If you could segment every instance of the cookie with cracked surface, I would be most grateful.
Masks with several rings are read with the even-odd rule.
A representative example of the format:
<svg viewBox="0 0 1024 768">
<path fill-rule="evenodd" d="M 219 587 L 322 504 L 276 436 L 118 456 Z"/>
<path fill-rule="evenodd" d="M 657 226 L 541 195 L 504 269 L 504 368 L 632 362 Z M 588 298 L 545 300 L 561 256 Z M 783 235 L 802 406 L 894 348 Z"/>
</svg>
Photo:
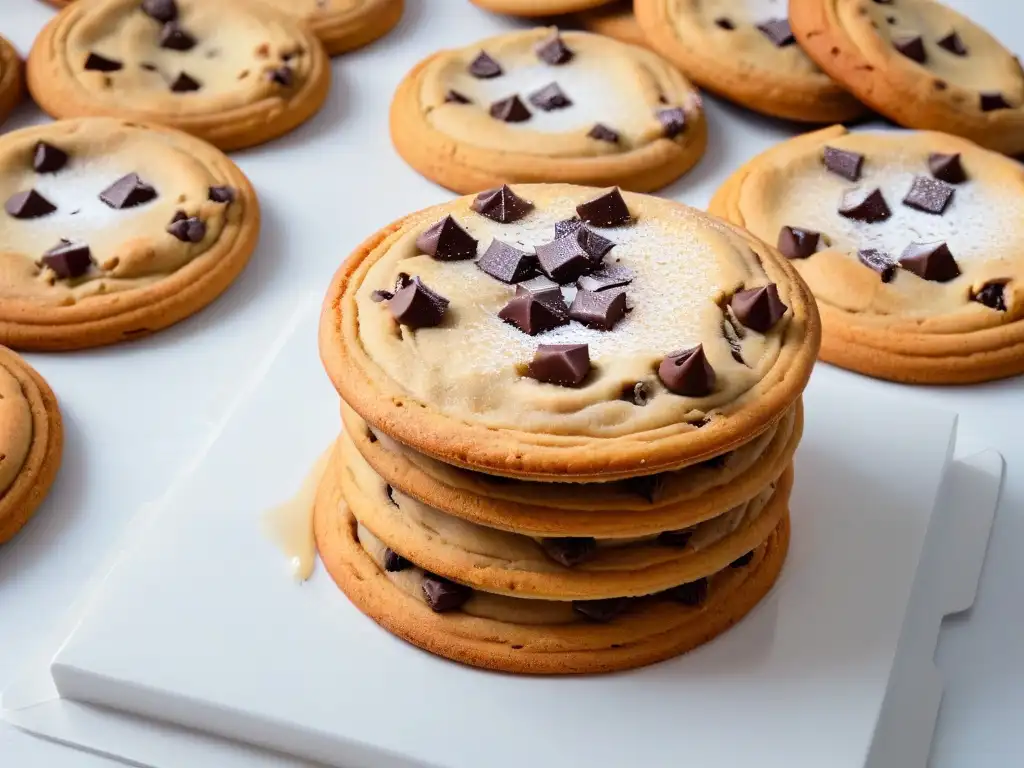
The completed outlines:
<svg viewBox="0 0 1024 768">
<path fill-rule="evenodd" d="M 842 122 L 858 117 L 866 111 L 860 102 L 824 72 L 797 46 L 789 29 L 785 0 L 776 0 L 755 4 L 733 0 L 710 0 L 700 3 L 675 0 L 635 0 L 634 7 L 637 20 L 650 46 L 677 66 L 698 85 L 752 110 L 776 117 L 805 122 Z"/>
<path fill-rule="evenodd" d="M 633 0 L 617 0 L 612 2 L 577 14 L 575 18 L 584 29 L 591 32 L 613 38 L 621 42 L 644 47 L 649 47 L 646 38 L 635 17 L 633 10 Z"/>
<path fill-rule="evenodd" d="M 552 27 L 503 34 L 460 49 L 438 52 L 417 65 L 399 85 L 391 106 L 391 138 L 400 155 L 420 174 L 459 193 L 477 192 L 506 183 L 556 181 L 595 185 L 617 185 L 640 192 L 657 189 L 680 177 L 698 161 L 705 149 L 707 132 L 700 95 L 683 76 L 656 54 L 585 32 L 559 32 Z"/>
<path fill-rule="evenodd" d="M 24 75 L 22 62 L 16 50 L 6 39 L 0 36 L 0 125 L 20 102 L 24 95 Z"/>
<path fill-rule="evenodd" d="M 928 132 L 849 132 L 837 126 L 786 141 L 741 167 L 715 195 L 710 210 L 768 240 L 777 242 L 815 294 L 823 320 L 822 359 L 879 378 L 913 383 L 952 384 L 984 381 L 1024 373 L 1024 259 L 1017 227 L 1024 213 L 1024 172 L 1017 162 L 958 137 Z"/>
<path fill-rule="evenodd" d="M 469 0 L 475 5 L 486 10 L 513 16 L 528 17 L 543 17 L 576 12 L 605 5 L 611 0 Z"/>
<path fill-rule="evenodd" d="M 462 198 L 411 215 L 369 237 L 339 269 L 329 289 L 321 319 L 320 350 L 326 368 L 343 399 L 373 427 L 423 453 L 453 465 L 521 479 L 566 482 L 608 481 L 678 469 L 733 449 L 768 429 L 792 408 L 806 384 L 818 348 L 819 326 L 815 303 L 790 262 L 746 232 L 686 206 L 650 196 L 559 184 L 518 186 Z M 771 294 L 770 313 L 750 312 L 733 301 L 744 291 L 758 288 Z M 487 256 L 497 243 L 515 244 L 501 270 Z M 608 299 L 624 294 L 625 314 Z M 640 384 L 645 392 L 640 406 L 633 393 Z"/>
<path fill-rule="evenodd" d="M 28 86 L 36 102 L 53 117 L 105 116 L 163 124 L 194 134 L 227 151 L 259 144 L 295 129 L 319 110 L 330 87 L 329 60 L 321 45 L 305 26 L 258 0 L 235 0 L 229 3 L 212 3 L 201 0 L 163 0 L 139 4 L 138 0 L 98 0 L 70 5 L 42 29 L 28 58 Z"/>
<path fill-rule="evenodd" d="M 62 421 L 56 398 L 47 384 L 37 372 L 16 354 L 0 346 L 0 544 L 9 540 L 27 523 L 47 494 L 57 473 L 63 449 L 63 434 Z"/>
<path fill-rule="evenodd" d="M 1024 153 L 1024 73 L 1018 60 L 985 30 L 966 17 L 934 0 L 791 0 L 790 8 L 793 30 L 803 48 L 826 71 L 869 106 L 903 126 L 961 135 L 985 147 L 1009 154 Z"/>
<path fill-rule="evenodd" d="M 307 24 L 321 41 L 329 55 L 335 55 L 364 46 L 383 36 L 397 24 L 403 14 L 404 0 L 262 0 L 284 12 L 297 16 Z"/>
<path fill-rule="evenodd" d="M 103 118 L 83 118 L 24 129 L 0 137 L 0 243 L 0 342 L 20 349 L 57 350 L 96 346 L 147 335 L 187 317 L 215 299 L 243 269 L 256 245 L 261 217 L 254 190 L 242 172 L 219 150 L 189 135 L 166 128 Z"/>
</svg>

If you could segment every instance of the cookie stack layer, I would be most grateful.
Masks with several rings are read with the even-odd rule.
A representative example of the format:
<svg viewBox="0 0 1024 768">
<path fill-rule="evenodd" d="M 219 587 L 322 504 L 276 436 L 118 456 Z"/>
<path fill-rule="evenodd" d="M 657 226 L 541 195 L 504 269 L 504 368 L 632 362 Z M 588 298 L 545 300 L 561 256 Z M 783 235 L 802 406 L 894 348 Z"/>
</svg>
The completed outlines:
<svg viewBox="0 0 1024 768">
<path fill-rule="evenodd" d="M 765 595 L 780 571 L 788 542 L 792 458 L 802 431 L 800 396 L 818 349 L 819 325 L 814 303 L 795 271 L 775 250 L 736 228 L 679 204 L 640 195 L 564 185 L 525 185 L 493 190 L 411 215 L 368 239 L 339 270 L 325 304 L 321 330 L 321 356 L 340 394 L 344 426 L 318 494 L 315 522 L 318 549 L 331 576 L 359 608 L 392 632 L 434 653 L 477 666 L 523 673 L 600 672 L 639 666 L 687 651 L 730 627 Z"/>
</svg>

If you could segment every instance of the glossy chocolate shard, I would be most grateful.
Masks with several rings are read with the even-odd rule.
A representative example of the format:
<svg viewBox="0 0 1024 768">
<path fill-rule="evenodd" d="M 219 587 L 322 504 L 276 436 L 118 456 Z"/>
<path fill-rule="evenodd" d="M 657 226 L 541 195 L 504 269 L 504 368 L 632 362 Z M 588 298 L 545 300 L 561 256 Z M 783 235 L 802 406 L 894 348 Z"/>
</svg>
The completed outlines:
<svg viewBox="0 0 1024 768">
<path fill-rule="evenodd" d="M 138 206 L 157 198 L 157 192 L 152 186 L 145 182 L 135 173 L 130 173 L 120 178 L 99 194 L 99 199 L 107 205 L 115 209 L 124 209 Z"/>
<path fill-rule="evenodd" d="M 209 186 L 208 193 L 208 197 L 210 201 L 223 204 L 229 204 L 235 201 L 236 195 L 236 191 L 233 187 L 224 185 Z"/>
<path fill-rule="evenodd" d="M 803 259 L 812 255 L 817 251 L 821 238 L 821 234 L 815 231 L 795 227 L 783 226 L 780 230 L 777 245 L 780 252 L 789 259 Z"/>
<path fill-rule="evenodd" d="M 494 239 L 484 253 L 476 262 L 477 266 L 487 274 L 503 282 L 511 284 L 520 282 L 535 275 L 538 263 L 537 258 L 534 254 L 522 251 L 504 242 Z"/>
<path fill-rule="evenodd" d="M 452 89 L 450 89 L 446 92 L 444 101 L 447 103 L 466 104 L 470 104 L 471 100 L 462 94 Z"/>
<path fill-rule="evenodd" d="M 622 615 L 628 610 L 634 599 L 630 598 L 610 598 L 601 600 L 573 601 L 572 606 L 573 610 L 588 620 L 599 623 L 607 623 Z"/>
<path fill-rule="evenodd" d="M 496 60 L 484 51 L 481 50 L 469 65 L 468 70 L 471 75 L 479 79 L 489 79 L 503 75 L 503 70 Z"/>
<path fill-rule="evenodd" d="M 1007 109 L 1011 106 L 1006 100 L 1002 93 L 996 92 L 982 92 L 979 96 L 979 103 L 980 109 L 984 112 Z"/>
<path fill-rule="evenodd" d="M 61 239 L 60 243 L 42 256 L 41 263 L 52 270 L 59 280 L 79 277 L 87 272 L 92 264 L 91 249 L 84 243 Z"/>
<path fill-rule="evenodd" d="M 537 107 L 545 111 L 552 111 L 558 109 L 566 108 L 572 105 L 572 101 L 558 85 L 557 83 L 553 82 L 528 95 L 529 101 Z"/>
<path fill-rule="evenodd" d="M 842 197 L 838 211 L 842 216 L 867 223 L 872 223 L 887 220 L 891 215 L 891 211 L 882 194 L 880 189 L 857 188 L 847 191 Z"/>
<path fill-rule="evenodd" d="M 541 548 L 549 558 L 562 565 L 570 568 L 583 562 L 592 556 L 597 551 L 597 544 L 596 539 L 589 537 L 558 537 L 556 538 L 545 538 L 540 541 Z"/>
<path fill-rule="evenodd" d="M 416 241 L 416 246 L 424 253 L 438 260 L 446 261 L 470 259 L 476 257 L 478 242 L 463 229 L 451 215 L 447 215 L 419 235 Z"/>
<path fill-rule="evenodd" d="M 777 18 L 757 25 L 757 29 L 763 33 L 776 47 L 785 47 L 795 43 L 795 38 L 792 32 L 788 19 L 782 18 Z"/>
<path fill-rule="evenodd" d="M 609 331 L 626 315 L 626 294 L 623 289 L 594 292 L 579 289 L 569 309 L 570 318 L 588 327 L 599 330 Z"/>
<path fill-rule="evenodd" d="M 953 255 L 945 242 L 931 242 L 919 243 L 915 242 L 908 245 L 901 255 L 899 261 L 900 266 L 926 280 L 938 282 L 947 282 L 959 276 L 961 272 Z"/>
<path fill-rule="evenodd" d="M 937 41 L 937 45 L 946 50 L 958 56 L 966 56 L 968 52 L 966 47 L 957 33 L 952 30 L 949 34 Z"/>
<path fill-rule="evenodd" d="M 413 329 L 438 326 L 443 321 L 449 302 L 446 298 L 428 288 L 419 277 L 414 277 L 397 290 L 388 302 L 388 309 L 394 317 L 396 321 Z"/>
<path fill-rule="evenodd" d="M 617 143 L 621 140 L 619 133 L 608 127 L 600 123 L 596 123 L 590 130 L 587 135 L 589 138 L 610 143 Z"/>
<path fill-rule="evenodd" d="M 694 397 L 705 397 L 713 391 L 717 375 L 705 356 L 702 343 L 693 348 L 674 352 L 666 356 L 661 363 L 658 370 L 659 378 L 669 391 L 679 395 Z"/>
<path fill-rule="evenodd" d="M 708 581 L 705 577 L 700 579 L 671 588 L 660 593 L 665 597 L 675 602 L 689 606 L 696 606 L 701 604 L 706 600 L 708 593 Z"/>
<path fill-rule="evenodd" d="M 924 46 L 923 38 L 919 35 L 904 35 L 893 39 L 893 45 L 896 50 L 904 56 L 918 63 L 924 63 L 926 59 L 926 52 Z"/>
<path fill-rule="evenodd" d="M 1007 311 L 1007 305 L 1005 299 L 1005 288 L 1006 282 L 1002 281 L 992 281 L 983 285 L 982 288 L 971 296 L 971 300 L 998 311 Z"/>
<path fill-rule="evenodd" d="M 482 192 L 476 197 L 471 205 L 473 210 L 488 218 L 501 223 L 511 223 L 521 219 L 534 209 L 534 204 L 520 197 L 506 184 L 498 188 Z"/>
<path fill-rule="evenodd" d="M 763 334 L 768 332 L 785 314 L 788 308 L 780 299 L 776 284 L 771 283 L 764 286 L 741 291 L 734 294 L 730 302 L 730 306 L 735 316 L 745 327 Z"/>
<path fill-rule="evenodd" d="M 665 138 L 673 138 L 684 132 L 686 128 L 686 113 L 682 108 L 676 107 L 663 109 L 657 112 L 657 117 L 662 126 Z"/>
<path fill-rule="evenodd" d="M 582 221 L 595 226 L 606 227 L 614 227 L 628 223 L 632 218 L 627 205 L 618 187 L 617 187 L 597 197 L 576 207 L 577 214 Z"/>
<path fill-rule="evenodd" d="M 55 205 L 33 189 L 14 194 L 5 202 L 5 211 L 12 217 L 18 219 L 36 219 L 47 215 L 57 210 Z"/>
<path fill-rule="evenodd" d="M 628 285 L 634 278 L 634 271 L 619 265 L 609 265 L 591 273 L 580 277 L 577 282 L 578 288 L 585 291 L 599 292 L 609 289 Z"/>
<path fill-rule="evenodd" d="M 48 143 L 41 141 L 35 145 L 33 152 L 33 169 L 38 173 L 54 173 L 64 168 L 69 159 L 68 154 L 62 150 Z"/>
<path fill-rule="evenodd" d="M 936 215 L 942 215 L 954 196 L 954 187 L 932 177 L 918 176 L 914 180 L 910 189 L 903 200 L 903 204 L 920 211 Z"/>
<path fill-rule="evenodd" d="M 592 260 L 589 254 L 581 246 L 577 233 L 573 232 L 560 237 L 549 243 L 536 246 L 536 252 L 540 269 L 552 280 L 561 284 L 568 284 L 576 281 L 579 277 L 592 268 Z"/>
<path fill-rule="evenodd" d="M 572 59 L 574 54 L 565 44 L 560 34 L 556 31 L 553 35 L 539 44 L 535 50 L 537 56 L 543 61 L 550 65 L 560 65 L 566 63 Z"/>
<path fill-rule="evenodd" d="M 412 563 L 401 555 L 387 547 L 384 554 L 384 567 L 386 572 L 399 572 L 412 567 Z"/>
<path fill-rule="evenodd" d="M 850 181 L 858 181 L 861 175 L 864 158 L 861 154 L 828 146 L 823 150 L 823 162 L 827 170 Z"/>
<path fill-rule="evenodd" d="M 590 371 L 589 347 L 585 344 L 543 345 L 538 347 L 533 360 L 528 367 L 527 376 L 541 382 L 571 387 L 580 386 Z"/>
<path fill-rule="evenodd" d="M 153 19 L 159 22 L 166 23 L 175 21 L 178 17 L 178 8 L 175 0 L 142 0 L 141 8 L 144 13 Z"/>
<path fill-rule="evenodd" d="M 424 576 L 422 587 L 423 594 L 429 607 L 436 613 L 440 613 L 460 609 L 472 596 L 472 588 L 427 572 Z"/>
<path fill-rule="evenodd" d="M 89 71 L 110 72 L 121 70 L 124 66 L 121 62 L 108 58 L 91 51 L 88 55 L 84 64 L 84 69 Z"/>
<path fill-rule="evenodd" d="M 951 154 L 931 153 L 928 158 L 929 169 L 935 178 L 950 184 L 958 184 L 967 180 L 967 176 L 962 166 L 960 153 Z"/>
<path fill-rule="evenodd" d="M 568 323 L 568 312 L 560 296 L 556 298 L 549 294 L 535 295 L 527 294 L 513 297 L 497 314 L 502 320 L 529 335 L 534 335 L 548 331 Z"/>
<path fill-rule="evenodd" d="M 857 252 L 858 259 L 861 263 L 879 274 L 883 283 L 891 282 L 895 276 L 897 267 L 889 255 L 882 251 L 877 249 L 862 249 Z"/>
<path fill-rule="evenodd" d="M 518 95 L 513 95 L 509 97 L 495 102 L 490 106 L 489 111 L 491 116 L 503 122 L 512 123 L 526 122 L 533 116 L 523 102 L 519 99 Z"/>
<path fill-rule="evenodd" d="M 178 93 L 199 91 L 202 87 L 200 83 L 185 72 L 181 72 L 170 86 L 171 91 Z"/>
</svg>

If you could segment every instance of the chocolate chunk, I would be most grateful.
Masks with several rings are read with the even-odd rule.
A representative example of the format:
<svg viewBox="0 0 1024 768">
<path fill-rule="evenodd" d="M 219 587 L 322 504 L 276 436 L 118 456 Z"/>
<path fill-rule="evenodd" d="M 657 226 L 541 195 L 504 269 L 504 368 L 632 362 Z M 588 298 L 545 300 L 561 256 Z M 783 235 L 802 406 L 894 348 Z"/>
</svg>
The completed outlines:
<svg viewBox="0 0 1024 768">
<path fill-rule="evenodd" d="M 94 52 L 90 52 L 88 55 L 84 65 L 85 70 L 105 72 L 110 72 L 117 71 L 123 68 L 123 64 L 121 62 L 107 58 Z"/>
<path fill-rule="evenodd" d="M 225 185 L 209 186 L 208 194 L 209 200 L 215 202 L 223 204 L 229 204 L 235 201 L 236 192 L 233 187 Z"/>
<path fill-rule="evenodd" d="M 550 297 L 557 298 L 558 302 L 563 302 L 562 295 L 559 284 L 542 275 L 532 279 L 522 282 L 517 285 L 515 295 L 518 296 L 529 295 Z"/>
<path fill-rule="evenodd" d="M 490 115 L 495 118 L 504 122 L 513 123 L 524 122 L 530 119 L 532 115 L 516 94 L 507 98 L 498 101 L 491 104 L 489 111 Z"/>
<path fill-rule="evenodd" d="M 919 35 L 905 35 L 893 39 L 893 46 L 899 53 L 916 62 L 922 63 L 927 59 L 922 37 Z"/>
<path fill-rule="evenodd" d="M 472 588 L 429 573 L 424 575 L 422 589 L 428 605 L 434 612 L 440 613 L 459 609 L 467 602 L 472 595 Z"/>
<path fill-rule="evenodd" d="M 862 154 L 826 146 L 823 155 L 823 161 L 826 169 L 850 181 L 858 181 L 860 177 L 864 158 Z"/>
<path fill-rule="evenodd" d="M 656 540 L 659 545 L 677 548 L 682 548 L 687 545 L 693 534 L 693 528 L 688 528 L 663 532 L 659 534 Z"/>
<path fill-rule="evenodd" d="M 167 49 L 179 51 L 187 51 L 192 49 L 196 44 L 196 39 L 176 22 L 168 22 L 161 30 L 159 42 L 160 47 Z"/>
<path fill-rule="evenodd" d="M 446 298 L 428 288 L 419 277 L 414 277 L 395 292 L 388 304 L 388 309 L 398 322 L 412 329 L 437 326 L 442 322 L 449 302 Z"/>
<path fill-rule="evenodd" d="M 291 87 L 294 82 L 294 71 L 290 66 L 284 65 L 277 68 L 267 71 L 265 75 L 266 79 L 282 87 Z"/>
<path fill-rule="evenodd" d="M 572 105 L 572 101 L 562 90 L 557 83 L 553 82 L 529 95 L 529 101 L 537 107 L 545 111 L 550 111 L 568 107 Z"/>
<path fill-rule="evenodd" d="M 600 623 L 606 623 L 611 621 L 626 612 L 632 602 L 632 598 L 612 598 L 600 600 L 572 601 L 573 610 L 588 620 Z"/>
<path fill-rule="evenodd" d="M 1009 104 L 1002 94 L 998 92 L 982 92 L 980 95 L 980 109 L 985 112 L 1011 108 Z"/>
<path fill-rule="evenodd" d="M 589 224 L 604 227 L 612 227 L 624 224 L 631 220 L 631 215 L 618 187 L 616 187 L 600 196 L 577 206 L 576 210 L 580 219 Z"/>
<path fill-rule="evenodd" d="M 557 298 L 550 294 L 533 295 L 526 294 L 514 296 L 497 314 L 502 320 L 529 335 L 542 333 L 568 323 L 568 312 L 560 294 Z"/>
<path fill-rule="evenodd" d="M 611 143 L 618 143 L 620 140 L 620 135 L 615 131 L 600 123 L 596 123 L 588 132 L 587 136 L 594 139 Z"/>
<path fill-rule="evenodd" d="M 456 221 L 451 215 L 447 215 L 442 219 L 428 228 L 417 237 L 416 244 L 417 248 L 436 259 L 447 261 L 469 259 L 476 257 L 478 243 Z"/>
<path fill-rule="evenodd" d="M 918 176 L 914 180 L 910 189 L 903 200 L 903 204 L 920 211 L 940 216 L 945 210 L 952 198 L 954 193 L 953 187 L 939 180 L 930 177 Z"/>
<path fill-rule="evenodd" d="M 574 387 L 582 383 L 591 369 L 589 351 L 587 344 L 568 344 L 546 345 L 538 345 L 533 361 L 528 366 L 527 376 L 541 382 Z"/>
<path fill-rule="evenodd" d="M 698 580 L 677 586 L 664 591 L 662 595 L 671 600 L 689 606 L 698 606 L 706 600 L 708 593 L 708 581 L 705 577 Z"/>
<path fill-rule="evenodd" d="M 185 212 L 178 210 L 167 228 L 167 232 L 183 242 L 197 243 L 202 241 L 206 234 L 207 230 L 206 224 L 202 220 L 197 217 L 188 217 Z"/>
<path fill-rule="evenodd" d="M 586 291 L 598 292 L 617 287 L 628 285 L 635 278 L 631 269 L 617 265 L 611 265 L 579 278 L 577 284 L 580 289 Z"/>
<path fill-rule="evenodd" d="M 998 311 L 1007 311 L 1007 306 L 1005 300 L 1005 282 L 993 281 L 987 283 L 982 286 L 981 290 L 971 296 L 971 300 Z"/>
<path fill-rule="evenodd" d="M 199 90 L 202 86 L 199 82 L 184 72 L 181 72 L 170 87 L 172 92 L 191 92 Z"/>
<path fill-rule="evenodd" d="M 879 189 L 856 188 L 848 191 L 842 197 L 838 211 L 844 217 L 869 223 L 887 220 L 891 215 L 891 211 Z"/>
<path fill-rule="evenodd" d="M 388 572 L 399 572 L 407 569 L 412 566 L 411 562 L 390 548 L 386 548 L 384 554 L 384 569 Z"/>
<path fill-rule="evenodd" d="M 664 134 L 666 138 L 673 138 L 682 133 L 686 127 L 686 115 L 684 109 L 677 107 L 664 109 L 657 111 L 657 117 L 663 128 Z"/>
<path fill-rule="evenodd" d="M 578 290 L 569 310 L 570 318 L 588 327 L 600 330 L 609 331 L 626 315 L 626 294 L 624 289 L 593 292 L 585 290 Z"/>
<path fill-rule="evenodd" d="M 462 94 L 450 88 L 446 93 L 444 101 L 447 103 L 470 104 L 471 100 Z"/>
<path fill-rule="evenodd" d="M 150 62 L 140 62 L 139 67 L 145 71 L 154 72 L 158 71 L 158 67 L 154 64 Z"/>
<path fill-rule="evenodd" d="M 625 479 L 623 483 L 627 490 L 640 496 L 653 504 L 659 497 L 664 488 L 666 482 L 665 475 L 661 474 L 657 474 Z"/>
<path fill-rule="evenodd" d="M 735 25 L 729 18 L 725 17 L 719 17 L 714 20 L 715 25 L 724 30 L 731 31 L 735 29 Z"/>
<path fill-rule="evenodd" d="M 896 273 L 896 265 L 888 255 L 882 251 L 875 249 L 862 249 L 857 252 L 859 261 L 879 274 L 883 283 L 891 282 Z"/>
<path fill-rule="evenodd" d="M 937 41 L 937 45 L 946 50 L 958 56 L 965 56 L 968 52 L 959 35 L 954 31 Z"/>
<path fill-rule="evenodd" d="M 59 279 L 76 278 L 86 273 L 92 263 L 91 251 L 85 243 L 72 241 L 62 238 L 58 245 L 44 253 L 41 261 L 43 265 L 51 269 Z"/>
<path fill-rule="evenodd" d="M 817 250 L 821 237 L 820 232 L 788 226 L 783 226 L 780 231 L 777 246 L 780 252 L 789 259 L 799 259 L 806 258 L 814 254 Z"/>
<path fill-rule="evenodd" d="M 968 178 L 962 166 L 959 153 L 952 154 L 930 153 L 928 159 L 929 169 L 934 177 L 942 181 L 952 184 L 958 184 L 963 182 Z"/>
<path fill-rule="evenodd" d="M 566 63 L 572 59 L 574 54 L 565 44 L 557 30 L 553 35 L 538 45 L 535 51 L 538 58 L 551 65 L 558 65 Z"/>
<path fill-rule="evenodd" d="M 38 173 L 54 173 L 64 168 L 69 158 L 68 154 L 62 150 L 50 144 L 40 141 L 35 146 L 33 153 L 33 169 Z"/>
<path fill-rule="evenodd" d="M 958 266 L 950 250 L 945 242 L 915 243 L 908 245 L 901 255 L 899 261 L 900 266 L 926 280 L 938 282 L 947 282 L 957 277 L 961 274 Z"/>
<path fill-rule="evenodd" d="M 716 380 L 716 375 L 704 352 L 702 343 L 693 348 L 672 352 L 663 359 L 658 370 L 659 378 L 668 390 L 676 394 L 694 397 L 702 397 L 712 393 Z"/>
<path fill-rule="evenodd" d="M 570 233 L 575 233 L 580 246 L 588 255 L 593 263 L 599 264 L 607 253 L 614 246 L 614 242 L 593 231 L 578 218 L 572 218 L 555 223 L 555 236 L 558 238 Z"/>
<path fill-rule="evenodd" d="M 545 538 L 540 541 L 540 545 L 548 557 L 566 567 L 572 567 L 584 561 L 596 552 L 597 544 L 596 539 L 589 537 L 561 537 L 557 538 Z"/>
<path fill-rule="evenodd" d="M 113 209 L 123 209 L 138 206 L 157 198 L 157 192 L 152 186 L 146 183 L 135 173 L 130 173 L 117 180 L 110 186 L 99 194 L 99 199 Z"/>
<path fill-rule="evenodd" d="M 476 262 L 477 266 L 487 274 L 505 283 L 516 283 L 534 276 L 537 266 L 537 256 L 520 250 L 495 238 L 484 253 Z"/>
<path fill-rule="evenodd" d="M 637 382 L 631 386 L 627 386 L 623 394 L 623 399 L 627 400 L 635 405 L 642 407 L 646 406 L 650 398 L 650 391 L 647 385 L 643 382 Z"/>
<path fill-rule="evenodd" d="M 485 52 L 481 50 L 480 52 L 469 65 L 468 69 L 471 75 L 479 79 L 487 79 L 497 77 L 503 74 L 502 68 L 494 59 Z"/>
<path fill-rule="evenodd" d="M 763 33 L 776 47 L 785 47 L 795 43 L 795 38 L 790 27 L 788 19 L 782 18 L 778 19 L 772 19 L 766 22 L 757 25 L 757 29 Z"/>
<path fill-rule="evenodd" d="M 760 333 L 767 333 L 785 314 L 787 307 L 780 299 L 776 284 L 770 283 L 761 287 L 736 292 L 731 299 L 730 306 L 737 319 L 746 327 Z"/>
<path fill-rule="evenodd" d="M 14 194 L 5 204 L 5 210 L 12 217 L 19 219 L 36 219 L 56 211 L 56 207 L 42 195 L 32 189 L 27 191 Z"/>
<path fill-rule="evenodd" d="M 754 556 L 754 552 L 751 551 L 733 561 L 730 565 L 730 567 L 736 569 L 744 567 L 750 564 Z"/>
<path fill-rule="evenodd" d="M 175 0 L 143 0 L 142 5 L 142 10 L 145 14 L 158 21 L 165 23 L 175 21 L 178 16 L 178 8 Z"/>
<path fill-rule="evenodd" d="M 390 291 L 377 289 L 371 292 L 370 297 L 371 301 L 378 303 L 391 299 L 395 295 Z"/>
<path fill-rule="evenodd" d="M 578 233 L 571 233 L 556 239 L 550 243 L 537 245 L 536 252 L 540 268 L 549 278 L 561 284 L 572 283 L 583 274 L 591 269 L 592 263 L 590 255 L 584 250 L 579 241 Z"/>
<path fill-rule="evenodd" d="M 530 212 L 534 207 L 533 203 L 525 200 L 514 193 L 512 189 L 505 184 L 499 188 L 490 190 L 480 193 L 474 200 L 471 206 L 473 210 L 488 218 L 501 223 L 508 223 L 520 220 Z"/>
</svg>

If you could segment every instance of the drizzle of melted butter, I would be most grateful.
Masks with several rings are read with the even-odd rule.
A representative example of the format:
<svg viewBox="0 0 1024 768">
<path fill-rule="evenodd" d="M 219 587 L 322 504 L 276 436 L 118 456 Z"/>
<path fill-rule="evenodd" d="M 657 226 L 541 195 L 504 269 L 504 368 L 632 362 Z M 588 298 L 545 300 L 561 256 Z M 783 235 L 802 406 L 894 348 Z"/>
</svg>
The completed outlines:
<svg viewBox="0 0 1024 768">
<path fill-rule="evenodd" d="M 277 546 L 289 560 L 293 577 L 300 583 L 310 579 L 317 559 L 313 526 L 313 510 L 318 487 L 327 467 L 332 452 L 329 448 L 321 454 L 304 480 L 297 493 L 288 501 L 265 512 L 261 522 L 263 531 Z"/>
</svg>

